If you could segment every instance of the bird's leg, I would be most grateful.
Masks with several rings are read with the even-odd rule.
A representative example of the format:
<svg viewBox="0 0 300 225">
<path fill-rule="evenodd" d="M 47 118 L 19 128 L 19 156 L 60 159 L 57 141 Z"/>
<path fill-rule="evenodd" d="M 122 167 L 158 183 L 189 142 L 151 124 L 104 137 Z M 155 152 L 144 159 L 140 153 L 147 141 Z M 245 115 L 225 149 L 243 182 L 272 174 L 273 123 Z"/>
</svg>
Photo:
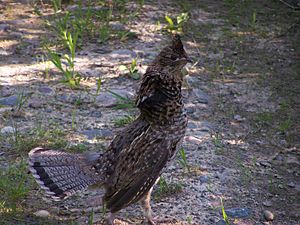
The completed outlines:
<svg viewBox="0 0 300 225">
<path fill-rule="evenodd" d="M 151 193 L 153 189 L 153 186 L 143 198 L 141 201 L 141 205 L 144 213 L 144 215 L 148 221 L 151 225 L 155 225 L 155 222 L 153 220 L 151 208 L 150 201 L 151 197 Z"/>
<path fill-rule="evenodd" d="M 106 220 L 106 224 L 109 225 L 115 225 L 114 222 L 115 217 L 115 213 L 113 213 L 109 212 L 107 217 Z"/>
</svg>

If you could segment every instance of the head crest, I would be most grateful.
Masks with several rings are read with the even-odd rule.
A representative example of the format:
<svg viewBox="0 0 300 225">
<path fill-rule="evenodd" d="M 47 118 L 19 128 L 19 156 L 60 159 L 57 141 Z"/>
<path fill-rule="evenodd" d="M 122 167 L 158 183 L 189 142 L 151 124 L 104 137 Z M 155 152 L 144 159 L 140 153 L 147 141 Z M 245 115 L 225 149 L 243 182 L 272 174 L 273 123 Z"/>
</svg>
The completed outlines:
<svg viewBox="0 0 300 225">
<path fill-rule="evenodd" d="M 176 35 L 171 36 L 171 43 L 162 50 L 154 61 L 153 63 L 162 66 L 170 66 L 176 68 L 174 67 L 179 66 L 181 67 L 185 65 L 187 60 L 187 56 L 183 46 L 183 44 L 179 35 L 175 34 Z"/>
</svg>

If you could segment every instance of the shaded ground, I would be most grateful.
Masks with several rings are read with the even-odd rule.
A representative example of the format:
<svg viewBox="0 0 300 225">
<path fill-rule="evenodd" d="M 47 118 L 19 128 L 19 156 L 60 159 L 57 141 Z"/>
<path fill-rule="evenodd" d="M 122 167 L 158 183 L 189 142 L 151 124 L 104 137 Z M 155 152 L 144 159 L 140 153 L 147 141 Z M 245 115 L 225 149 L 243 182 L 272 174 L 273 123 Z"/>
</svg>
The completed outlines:
<svg viewBox="0 0 300 225">
<path fill-rule="evenodd" d="M 147 65 L 167 42 L 169 37 L 160 30 L 166 23 L 164 16 L 168 15 L 173 19 L 182 12 L 189 12 L 190 19 L 183 27 L 183 37 L 187 51 L 196 63 L 187 67 L 186 83 L 183 90 L 189 118 L 188 128 L 183 145 L 188 162 L 179 157 L 165 171 L 163 181 L 156 188 L 153 199 L 153 210 L 155 215 L 166 219 L 160 224 L 225 224 L 221 212 L 221 197 L 231 224 L 258 224 L 295 225 L 300 223 L 299 134 L 299 91 L 300 83 L 299 70 L 300 34 L 299 13 L 278 1 L 244 1 L 230 0 L 225 1 L 167 1 L 163 3 L 145 2 L 142 6 L 131 3 L 116 6 L 110 27 L 116 30 L 115 35 L 103 42 L 96 36 L 83 35 L 75 59 L 75 68 L 84 78 L 79 89 L 72 89 L 59 81 L 62 75 L 47 61 L 43 47 L 46 43 L 65 53 L 63 47 L 56 41 L 54 32 L 44 25 L 45 19 L 54 20 L 52 7 L 48 4 L 5 1 L 1 1 L 0 46 L 0 165 L 3 172 L 0 181 L 0 218 L 2 224 L 100 224 L 104 214 L 100 206 L 94 213 L 82 211 L 96 205 L 99 190 L 91 190 L 60 203 L 55 203 L 45 198 L 22 166 L 12 167 L 25 160 L 30 149 L 37 146 L 43 146 L 75 152 L 94 150 L 101 151 L 108 145 L 114 134 L 137 114 L 137 110 L 110 92 L 132 99 L 139 82 L 119 70 L 120 65 L 128 65 L 137 57 L 139 72 L 144 72 Z M 131 206 L 119 213 L 117 224 L 139 224 L 144 221 L 138 206 Z M 38 217 L 33 214 L 42 208 L 51 213 L 47 219 Z M 263 215 L 264 209 L 273 212 L 274 220 L 267 222 Z M 100 77 L 102 82 L 101 89 L 97 94 L 97 81 Z M 136 34 L 128 36 L 118 30 L 130 31 Z M 74 10 L 71 4 L 63 6 L 69 10 Z M 96 7 L 108 7 L 100 4 Z M 11 176 L 17 179 L 6 179 Z"/>
</svg>

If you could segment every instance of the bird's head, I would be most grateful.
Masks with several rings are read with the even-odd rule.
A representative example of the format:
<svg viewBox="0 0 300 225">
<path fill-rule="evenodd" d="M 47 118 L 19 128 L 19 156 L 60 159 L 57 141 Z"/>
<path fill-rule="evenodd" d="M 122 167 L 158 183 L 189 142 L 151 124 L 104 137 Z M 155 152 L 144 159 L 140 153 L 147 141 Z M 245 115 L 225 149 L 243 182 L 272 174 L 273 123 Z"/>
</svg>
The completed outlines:
<svg viewBox="0 0 300 225">
<path fill-rule="evenodd" d="M 187 55 L 184 49 L 180 36 L 176 34 L 172 36 L 172 41 L 170 45 L 166 47 L 160 52 L 155 61 L 155 64 L 159 66 L 166 67 L 170 68 L 170 70 L 178 69 L 180 70 L 189 62 L 191 62 L 190 58 Z"/>
</svg>

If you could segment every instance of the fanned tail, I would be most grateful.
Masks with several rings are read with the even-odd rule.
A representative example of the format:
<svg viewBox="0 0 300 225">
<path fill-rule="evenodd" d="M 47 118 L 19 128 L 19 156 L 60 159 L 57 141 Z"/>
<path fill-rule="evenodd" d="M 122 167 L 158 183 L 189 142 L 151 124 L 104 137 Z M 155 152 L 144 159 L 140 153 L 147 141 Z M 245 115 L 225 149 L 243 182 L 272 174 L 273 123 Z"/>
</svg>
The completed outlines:
<svg viewBox="0 0 300 225">
<path fill-rule="evenodd" d="M 41 188 L 45 190 L 47 195 L 49 195 L 56 200 L 62 200 L 75 193 L 81 191 L 94 184 L 103 182 L 103 177 L 93 169 L 93 164 L 100 157 L 100 153 L 77 154 L 73 154 L 42 148 L 35 148 L 29 152 L 29 169 L 41 187 Z"/>
</svg>

